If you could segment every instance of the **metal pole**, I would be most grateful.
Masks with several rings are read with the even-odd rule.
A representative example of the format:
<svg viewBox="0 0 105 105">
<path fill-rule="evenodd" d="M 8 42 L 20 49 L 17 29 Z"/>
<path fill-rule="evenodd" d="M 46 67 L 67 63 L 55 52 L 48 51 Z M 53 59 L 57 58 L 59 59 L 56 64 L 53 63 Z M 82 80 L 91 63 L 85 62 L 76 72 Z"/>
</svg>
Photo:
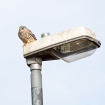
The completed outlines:
<svg viewBox="0 0 105 105">
<path fill-rule="evenodd" d="M 37 57 L 32 57 L 34 58 L 27 58 L 27 60 L 26 58 L 27 64 L 30 68 L 31 74 L 31 91 L 32 101 L 32 105 L 43 105 L 43 101 L 42 86 L 42 78 L 41 71 L 42 59 Z"/>
</svg>

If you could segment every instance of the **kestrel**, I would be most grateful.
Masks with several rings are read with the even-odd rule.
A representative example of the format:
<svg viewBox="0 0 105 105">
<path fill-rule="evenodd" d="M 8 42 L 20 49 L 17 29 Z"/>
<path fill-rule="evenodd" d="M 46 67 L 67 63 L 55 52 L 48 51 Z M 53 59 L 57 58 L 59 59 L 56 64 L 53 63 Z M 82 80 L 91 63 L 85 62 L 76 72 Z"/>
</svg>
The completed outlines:
<svg viewBox="0 0 105 105">
<path fill-rule="evenodd" d="M 23 46 L 24 46 L 29 43 L 34 41 L 37 40 L 35 36 L 28 28 L 24 26 L 20 26 L 19 29 L 18 35 L 20 39 L 21 39 L 24 44 Z"/>
</svg>

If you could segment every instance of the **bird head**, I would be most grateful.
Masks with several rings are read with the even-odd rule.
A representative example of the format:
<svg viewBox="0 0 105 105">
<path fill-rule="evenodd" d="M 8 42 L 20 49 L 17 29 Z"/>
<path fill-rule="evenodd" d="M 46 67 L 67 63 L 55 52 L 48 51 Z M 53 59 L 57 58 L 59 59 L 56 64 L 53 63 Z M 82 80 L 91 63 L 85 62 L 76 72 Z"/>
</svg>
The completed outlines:
<svg viewBox="0 0 105 105">
<path fill-rule="evenodd" d="M 20 26 L 19 29 L 20 31 L 28 28 L 25 26 Z"/>
</svg>

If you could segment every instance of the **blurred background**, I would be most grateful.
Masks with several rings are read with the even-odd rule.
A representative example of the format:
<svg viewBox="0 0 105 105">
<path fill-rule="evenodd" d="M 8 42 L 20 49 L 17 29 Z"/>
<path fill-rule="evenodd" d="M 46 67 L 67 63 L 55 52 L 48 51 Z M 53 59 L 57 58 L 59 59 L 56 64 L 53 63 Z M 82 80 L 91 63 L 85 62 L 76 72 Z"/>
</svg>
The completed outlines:
<svg viewBox="0 0 105 105">
<path fill-rule="evenodd" d="M 71 63 L 67 63 L 61 60 L 43 62 L 42 66 L 43 88 L 43 104 L 46 105 L 101 105 L 105 105 L 105 63 L 104 65 L 105 59 L 105 52 L 104 48 L 105 44 L 104 38 L 105 38 L 104 32 L 105 18 L 105 5 L 104 7 L 105 1 L 103 0 L 46 0 L 0 0 L 0 39 L 0 98 L 0 104 L 3 105 L 31 105 L 31 96 L 30 73 L 30 68 L 26 65 L 26 61 L 23 56 L 23 50 L 22 46 L 23 44 L 19 38 L 18 39 L 18 34 L 19 26 L 24 25 L 32 31 L 39 40 L 42 33 L 47 32 L 53 34 L 61 32 L 69 29 L 74 28 L 81 26 L 85 26 L 95 32 L 96 37 L 101 41 L 101 46 L 93 55 L 88 57 Z"/>
</svg>

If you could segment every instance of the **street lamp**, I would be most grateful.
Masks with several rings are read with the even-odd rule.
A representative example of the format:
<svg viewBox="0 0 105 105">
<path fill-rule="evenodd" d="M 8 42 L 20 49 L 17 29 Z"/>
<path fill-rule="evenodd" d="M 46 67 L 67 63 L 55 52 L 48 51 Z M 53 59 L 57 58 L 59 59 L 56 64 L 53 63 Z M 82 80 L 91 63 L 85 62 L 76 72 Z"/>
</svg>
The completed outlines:
<svg viewBox="0 0 105 105">
<path fill-rule="evenodd" d="M 61 59 L 67 62 L 70 62 L 78 60 L 91 55 L 95 52 L 97 48 L 99 48 L 101 44 L 99 40 L 96 39 L 94 32 L 85 27 L 76 27 L 78 28 L 71 29 L 61 32 L 57 34 L 51 35 L 48 33 L 42 34 L 42 38 L 38 40 L 28 44 L 27 45 L 23 47 L 23 54 L 26 59 L 27 63 L 27 64 L 30 68 L 31 72 L 31 83 L 32 101 L 32 105 L 43 105 L 42 90 L 42 80 L 41 71 L 42 61 L 46 61 L 53 60 Z M 44 37 L 45 36 L 47 37 Z"/>
</svg>

